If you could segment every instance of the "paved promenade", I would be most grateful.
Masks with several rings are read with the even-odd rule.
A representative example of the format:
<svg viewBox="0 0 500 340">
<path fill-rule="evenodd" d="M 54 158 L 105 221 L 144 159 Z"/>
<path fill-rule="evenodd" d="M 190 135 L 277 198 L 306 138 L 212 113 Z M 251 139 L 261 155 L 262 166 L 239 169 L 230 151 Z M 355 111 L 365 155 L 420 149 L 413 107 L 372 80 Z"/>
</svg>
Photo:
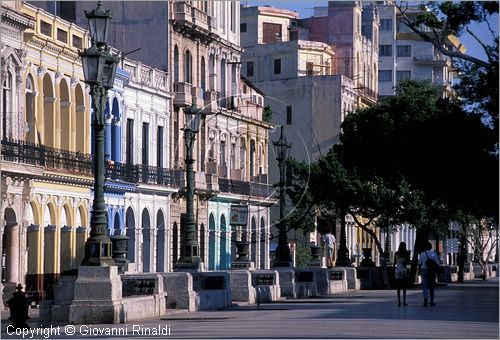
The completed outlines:
<svg viewBox="0 0 500 340">
<path fill-rule="evenodd" d="M 94 325 L 87 327 L 75 326 L 75 331 L 88 332 L 82 336 L 67 336 L 62 326 L 57 336 L 56 329 L 48 338 L 92 339 L 111 338 L 101 333 L 114 331 L 115 338 L 141 339 L 174 338 L 250 339 L 255 338 L 314 338 L 319 339 L 336 338 L 423 339 L 433 338 L 456 339 L 499 339 L 499 296 L 498 277 L 485 282 L 478 280 L 438 287 L 436 291 L 436 307 L 423 307 L 422 291 L 415 289 L 408 292 L 408 307 L 398 307 L 395 290 L 366 290 L 319 298 L 299 300 L 289 300 L 279 303 L 261 305 L 259 310 L 254 306 L 235 306 L 229 310 L 174 314 L 160 320 L 151 320 L 123 325 Z M 165 333 L 169 331 L 170 335 L 157 336 L 140 334 L 148 331 L 154 335 L 154 330 Z M 22 338 L 19 336 L 10 336 L 5 333 L 5 325 L 2 325 L 2 338 Z"/>
</svg>

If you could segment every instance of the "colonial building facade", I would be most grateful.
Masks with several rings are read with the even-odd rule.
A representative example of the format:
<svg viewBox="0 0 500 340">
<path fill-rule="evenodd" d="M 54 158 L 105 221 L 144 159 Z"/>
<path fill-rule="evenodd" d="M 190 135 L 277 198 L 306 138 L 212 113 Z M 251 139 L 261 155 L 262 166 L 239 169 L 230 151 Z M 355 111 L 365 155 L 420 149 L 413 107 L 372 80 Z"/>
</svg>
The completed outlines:
<svg viewBox="0 0 500 340">
<path fill-rule="evenodd" d="M 89 190 L 92 184 L 92 161 L 87 155 L 90 149 L 90 111 L 78 50 L 88 38 L 84 30 L 33 6 L 16 2 L 2 2 L 2 27 L 7 26 L 10 38 L 5 40 L 2 28 L 2 77 L 4 88 L 2 99 L 2 212 L 2 264 L 4 294 L 9 294 L 17 282 L 26 284 L 26 289 L 37 298 L 51 297 L 53 285 L 63 271 L 76 268 L 83 258 L 84 246 L 88 232 L 90 203 Z"/>
</svg>

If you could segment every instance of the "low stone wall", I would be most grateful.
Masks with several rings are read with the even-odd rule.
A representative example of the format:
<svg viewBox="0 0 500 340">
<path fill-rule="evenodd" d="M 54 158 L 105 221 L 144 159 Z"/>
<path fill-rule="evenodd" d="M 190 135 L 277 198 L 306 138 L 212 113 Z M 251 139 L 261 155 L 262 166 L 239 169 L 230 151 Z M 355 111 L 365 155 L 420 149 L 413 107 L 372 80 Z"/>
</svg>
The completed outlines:
<svg viewBox="0 0 500 340">
<path fill-rule="evenodd" d="M 196 310 L 215 310 L 229 308 L 232 303 L 232 298 L 230 284 L 230 278 L 228 272 L 194 272 L 190 274 L 193 276 L 193 288 L 196 294 L 195 306 Z"/>
<path fill-rule="evenodd" d="M 328 294 L 334 294 L 347 292 L 348 288 L 348 284 L 346 276 L 346 268 L 338 268 L 334 267 L 334 268 L 328 270 L 328 284 L 329 282 L 328 290 Z"/>
<path fill-rule="evenodd" d="M 255 288 L 256 296 L 256 303 L 268 303 L 273 301 L 277 301 L 281 299 L 280 278 L 278 272 L 274 270 L 256 270 L 251 272 L 251 285 Z"/>
<path fill-rule="evenodd" d="M 295 269 L 295 289 L 297 298 L 305 298 L 318 296 L 316 284 L 316 275 L 315 271 L 308 269 Z"/>
<path fill-rule="evenodd" d="M 233 301 L 242 302 L 246 302 L 252 304 L 256 303 L 256 291 L 252 284 L 252 275 L 250 271 L 246 270 L 232 270 L 228 272 L 230 279 L 230 283 L 232 299 Z"/>
<path fill-rule="evenodd" d="M 278 271 L 279 281 L 280 293 L 281 297 L 295 298 L 297 297 L 297 293 L 295 289 L 295 274 L 294 269 L 288 268 L 276 268 L 277 273 Z"/>
<path fill-rule="evenodd" d="M 174 309 L 185 309 L 191 312 L 196 311 L 196 293 L 193 289 L 193 280 L 192 275 L 186 272 L 171 272 L 167 273 L 162 273 L 163 283 L 164 289 L 167 293 L 166 302 L 167 308 Z"/>
</svg>

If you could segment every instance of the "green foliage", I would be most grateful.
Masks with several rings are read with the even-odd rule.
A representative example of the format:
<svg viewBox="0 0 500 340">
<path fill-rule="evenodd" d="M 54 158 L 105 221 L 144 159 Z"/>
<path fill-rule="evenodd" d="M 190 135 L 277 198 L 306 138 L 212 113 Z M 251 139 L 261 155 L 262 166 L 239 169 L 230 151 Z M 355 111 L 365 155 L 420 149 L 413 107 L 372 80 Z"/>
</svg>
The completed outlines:
<svg viewBox="0 0 500 340">
<path fill-rule="evenodd" d="M 397 90 L 397 95 L 374 107 L 356 112 L 348 116 L 344 122 L 341 138 L 344 164 L 349 171 L 355 171 L 365 180 L 383 179 L 384 184 L 396 193 L 413 201 L 410 205 L 431 207 L 440 211 L 436 215 L 462 210 L 481 216 L 491 216 L 498 215 L 498 156 L 495 152 L 496 139 L 492 130 L 483 124 L 479 116 L 469 114 L 462 109 L 458 103 L 438 96 L 438 89 L 427 83 L 408 81 L 401 84 Z M 423 221 L 422 216 L 418 216 L 418 209 L 411 208 L 407 211 L 417 220 Z M 435 219 L 430 213 L 426 224 Z M 401 189 L 408 185 L 407 196 Z M 403 187 L 397 188 L 403 182 Z"/>
<path fill-rule="evenodd" d="M 311 255 L 310 248 L 306 246 L 302 245 L 297 245 L 295 254 L 296 268 L 300 268 L 307 267 L 311 259 Z"/>
<path fill-rule="evenodd" d="M 270 106 L 268 105 L 267 104 L 264 108 L 262 118 L 263 121 L 267 122 L 271 122 L 272 118 L 272 110 Z"/>
</svg>

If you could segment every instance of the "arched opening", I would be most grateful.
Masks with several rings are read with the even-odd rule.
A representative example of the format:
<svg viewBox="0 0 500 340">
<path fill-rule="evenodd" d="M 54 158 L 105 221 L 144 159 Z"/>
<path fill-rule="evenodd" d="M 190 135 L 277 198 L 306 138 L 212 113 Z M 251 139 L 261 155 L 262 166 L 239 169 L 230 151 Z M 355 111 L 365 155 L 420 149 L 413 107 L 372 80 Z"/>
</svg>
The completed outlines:
<svg viewBox="0 0 500 340">
<path fill-rule="evenodd" d="M 86 123 L 87 122 L 86 117 L 85 107 L 85 103 L 83 91 L 81 84 L 77 84 L 75 88 L 75 107 L 76 115 L 75 119 L 76 123 L 75 139 L 75 151 L 82 153 L 88 153 L 86 146 L 87 140 L 86 135 L 89 128 Z"/>
<path fill-rule="evenodd" d="M 157 213 L 156 224 L 157 231 L 156 246 L 157 251 L 156 262 L 156 272 L 163 272 L 167 271 L 166 266 L 167 258 L 165 243 L 166 245 L 166 231 L 163 212 L 159 209 Z"/>
<path fill-rule="evenodd" d="M 215 91 L 216 89 L 216 81 L 215 62 L 215 57 L 212 53 L 209 57 L 209 88 L 211 91 Z"/>
<path fill-rule="evenodd" d="M 120 215 L 119 211 L 116 211 L 115 214 L 113 224 L 113 235 L 121 235 L 121 222 Z"/>
<path fill-rule="evenodd" d="M 206 246 L 205 242 L 206 242 L 205 232 L 205 227 L 203 223 L 201 223 L 200 226 L 200 255 L 202 262 L 205 262 Z"/>
<path fill-rule="evenodd" d="M 126 230 L 126 234 L 128 237 L 128 245 L 127 258 L 131 263 L 135 263 L 135 234 L 136 236 L 135 227 L 135 218 L 133 210 L 130 206 L 126 212 L 126 218 L 125 222 Z"/>
<path fill-rule="evenodd" d="M 117 162 L 121 162 L 121 128 L 120 123 L 121 115 L 119 107 L 119 103 L 117 98 L 114 98 L 113 101 L 111 115 L 112 113 L 111 130 L 111 144 L 112 142 L 111 151 L 111 160 Z"/>
<path fill-rule="evenodd" d="M 260 221 L 259 238 L 260 240 L 259 244 L 260 252 L 260 264 L 259 268 L 262 269 L 266 269 L 266 234 L 267 236 L 266 229 L 266 225 L 264 217 L 262 217 Z"/>
<path fill-rule="evenodd" d="M 193 72 L 192 67 L 192 57 L 190 51 L 186 51 L 185 53 L 184 68 L 184 78 L 186 83 L 193 84 L 192 79 Z"/>
<path fill-rule="evenodd" d="M 227 100 L 226 97 L 226 62 L 224 58 L 221 62 L 221 69 L 220 86 L 220 90 L 222 101 L 221 106 L 226 107 Z"/>
<path fill-rule="evenodd" d="M 84 258 L 85 254 L 85 244 L 88 234 L 88 227 L 86 217 L 86 210 L 84 206 L 80 205 L 77 211 L 76 218 L 75 222 L 77 227 L 76 230 L 76 239 L 75 260 L 74 262 L 76 266 L 81 264 Z"/>
<path fill-rule="evenodd" d="M 44 242 L 43 271 L 44 276 L 43 285 L 45 294 L 47 299 L 53 299 L 53 286 L 58 277 L 58 269 L 56 266 L 57 262 L 56 253 L 57 246 L 56 239 L 56 211 L 53 203 L 49 202 L 46 206 L 44 214 Z"/>
<path fill-rule="evenodd" d="M 208 269 L 211 270 L 215 270 L 216 265 L 215 261 L 216 257 L 216 251 L 217 251 L 216 247 L 215 228 L 216 228 L 214 215 L 210 213 L 209 220 L 209 239 L 208 252 L 209 250 L 208 259 Z"/>
<path fill-rule="evenodd" d="M 56 125 L 54 105 L 55 101 L 52 80 L 50 76 L 46 73 L 43 78 L 44 109 L 43 116 L 44 128 L 43 145 L 51 147 L 56 147 L 55 141 L 57 137 L 55 123 Z"/>
<path fill-rule="evenodd" d="M 16 283 L 19 279 L 19 237 L 19 228 L 16 215 L 12 208 L 6 208 L 4 214 L 4 225 L 2 239 L 2 282 L 7 282 Z"/>
<path fill-rule="evenodd" d="M 178 226 L 177 222 L 175 222 L 173 223 L 172 234 L 172 263 L 174 268 L 179 258 L 178 249 L 179 244 L 178 235 Z"/>
<path fill-rule="evenodd" d="M 255 264 L 255 268 L 259 268 L 258 263 L 258 256 L 257 258 L 258 250 L 257 225 L 255 216 L 254 218 L 253 216 L 251 219 L 250 241 L 250 249 L 251 261 Z"/>
<path fill-rule="evenodd" d="M 60 120 L 58 125 L 56 128 L 61 131 L 60 148 L 64 150 L 72 150 L 72 144 L 71 137 L 74 133 L 75 128 L 74 127 L 73 117 L 71 117 L 70 112 L 70 98 L 68 85 L 66 79 L 62 78 L 59 85 L 60 89 L 60 99 L 59 103 L 60 115 Z"/>
<path fill-rule="evenodd" d="M 142 213 L 142 225 L 141 223 L 142 231 L 142 237 L 143 235 L 142 244 L 142 252 L 143 272 L 151 272 L 151 227 L 150 220 L 149 211 L 145 208 Z"/>
<path fill-rule="evenodd" d="M 72 236 L 71 210 L 68 204 L 65 204 L 61 212 L 61 224 L 60 255 L 60 264 L 61 272 L 72 269 L 72 248 L 71 244 Z"/>
<path fill-rule="evenodd" d="M 36 203 L 32 201 L 28 209 L 27 220 L 32 222 L 27 229 L 26 245 L 27 253 L 26 284 L 25 291 L 41 292 L 43 288 L 43 282 L 39 273 L 39 269 L 38 265 L 39 255 L 40 218 Z"/>
<path fill-rule="evenodd" d="M 200 72 L 200 81 L 201 87 L 205 92 L 206 88 L 206 70 L 205 59 L 202 55 L 201 61 Z"/>
<path fill-rule="evenodd" d="M 228 238 L 227 232 L 226 219 L 224 215 L 221 215 L 220 220 L 220 269 L 228 269 L 229 257 L 228 245 L 227 236 Z"/>
<path fill-rule="evenodd" d="M 251 181 L 255 175 L 255 153 L 256 151 L 255 142 L 252 138 L 252 140 L 250 140 L 250 179 Z"/>
<path fill-rule="evenodd" d="M 3 138 L 12 139 L 13 115 L 13 77 L 11 72 L 7 70 L 7 74 L 3 83 L 2 88 L 2 123 L 2 133 Z"/>
<path fill-rule="evenodd" d="M 30 143 L 40 143 L 37 137 L 38 137 L 36 122 L 35 117 L 35 91 L 33 78 L 31 74 L 28 74 L 26 78 L 25 87 L 25 106 L 27 129 L 26 133 L 25 140 Z"/>
<path fill-rule="evenodd" d="M 174 73 L 173 82 L 176 83 L 180 82 L 179 81 L 179 50 L 176 44 L 174 47 L 174 69 L 173 67 Z"/>
</svg>

